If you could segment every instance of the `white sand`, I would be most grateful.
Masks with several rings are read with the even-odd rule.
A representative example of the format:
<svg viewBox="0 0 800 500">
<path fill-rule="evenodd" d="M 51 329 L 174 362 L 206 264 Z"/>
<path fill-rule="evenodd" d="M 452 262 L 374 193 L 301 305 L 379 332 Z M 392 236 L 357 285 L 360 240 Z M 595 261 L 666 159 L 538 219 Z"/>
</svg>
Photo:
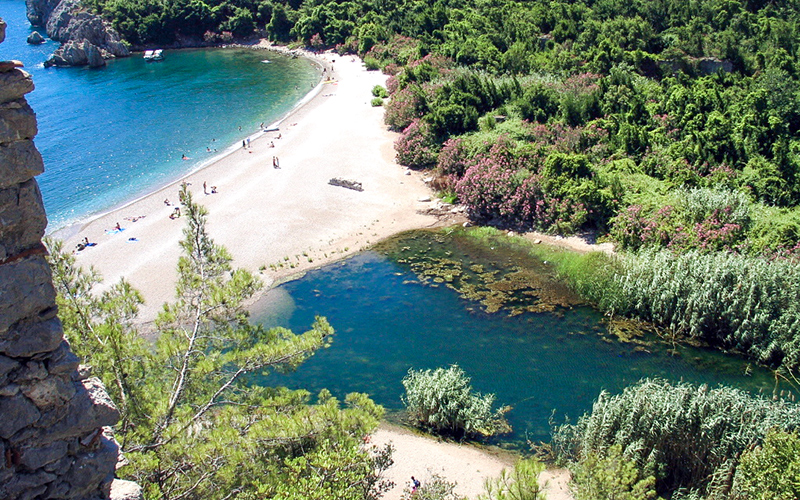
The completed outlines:
<svg viewBox="0 0 800 500">
<path fill-rule="evenodd" d="M 432 438 L 417 435 L 404 428 L 383 423 L 373 436 L 370 443 L 381 447 L 387 443 L 391 443 L 395 449 L 393 456 L 395 462 L 384 475 L 396 485 L 383 497 L 387 500 L 398 500 L 402 497 L 404 489 L 409 489 L 411 475 L 423 482 L 429 480 L 435 473 L 452 483 L 456 483 L 455 493 L 475 500 L 484 490 L 484 484 L 487 479 L 499 476 L 502 470 L 512 466 L 519 457 L 502 451 L 491 451 L 464 444 L 438 441 Z M 563 469 L 546 470 L 540 475 L 539 482 L 545 489 L 547 500 L 573 500 L 568 490 L 569 472 Z"/>
</svg>

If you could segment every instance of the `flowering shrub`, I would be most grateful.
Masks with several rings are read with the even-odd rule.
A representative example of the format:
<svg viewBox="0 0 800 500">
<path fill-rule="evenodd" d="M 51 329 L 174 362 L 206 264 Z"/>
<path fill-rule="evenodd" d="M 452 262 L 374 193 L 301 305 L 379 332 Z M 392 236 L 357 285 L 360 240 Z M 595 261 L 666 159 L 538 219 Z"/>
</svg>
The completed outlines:
<svg viewBox="0 0 800 500">
<path fill-rule="evenodd" d="M 422 118 L 423 112 L 424 101 L 421 89 L 417 86 L 410 86 L 396 92 L 392 92 L 390 86 L 391 99 L 386 107 L 384 118 L 385 123 L 393 130 L 404 130 L 416 119 Z"/>
<path fill-rule="evenodd" d="M 429 126 L 423 121 L 416 119 L 410 123 L 403 132 L 400 138 L 395 142 L 396 158 L 399 163 L 406 166 L 415 168 L 433 166 L 436 162 L 436 145 L 432 137 Z"/>
<path fill-rule="evenodd" d="M 740 193 L 703 189 L 680 192 L 678 207 L 667 205 L 647 214 L 641 205 L 631 205 L 612 219 L 612 228 L 610 233 L 624 248 L 635 249 L 648 246 L 687 250 L 696 249 L 705 251 L 728 250 L 733 249 L 744 240 L 747 227 L 750 223 L 750 205 L 745 196 Z"/>
<path fill-rule="evenodd" d="M 441 174 L 448 175 L 463 176 L 466 170 L 467 164 L 466 152 L 464 146 L 464 140 L 461 138 L 450 138 L 443 144 L 437 160 L 437 169 Z"/>
</svg>

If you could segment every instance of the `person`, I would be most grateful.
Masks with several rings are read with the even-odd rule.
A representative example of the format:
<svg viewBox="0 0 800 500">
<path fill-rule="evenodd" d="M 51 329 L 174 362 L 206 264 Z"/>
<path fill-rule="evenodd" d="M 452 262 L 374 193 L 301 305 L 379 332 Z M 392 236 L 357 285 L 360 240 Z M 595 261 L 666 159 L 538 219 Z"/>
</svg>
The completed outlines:
<svg viewBox="0 0 800 500">
<path fill-rule="evenodd" d="M 211 194 L 216 194 L 217 192 L 217 187 L 215 186 L 211 186 Z"/>
<path fill-rule="evenodd" d="M 165 198 L 164 203 L 166 206 L 170 206 L 171 204 L 168 198 Z"/>
<path fill-rule="evenodd" d="M 262 131 L 264 128 L 264 122 L 261 122 L 259 126 Z"/>
<path fill-rule="evenodd" d="M 184 153 L 182 156 L 183 161 L 184 160 L 188 160 L 191 158 L 187 157 Z"/>
<path fill-rule="evenodd" d="M 120 224 L 117 222 L 114 228 L 114 230 L 119 231 L 121 231 L 122 230 Z"/>
<path fill-rule="evenodd" d="M 175 218 L 179 218 L 181 215 L 180 211 L 180 207 L 175 207 L 169 218 L 174 220 Z"/>
<path fill-rule="evenodd" d="M 246 149 L 246 141 L 244 140 L 243 139 L 242 144 L 243 148 Z"/>
<path fill-rule="evenodd" d="M 249 149 L 250 147 L 250 140 L 249 136 L 246 140 L 247 146 Z"/>
<path fill-rule="evenodd" d="M 206 181 L 203 182 L 203 186 L 204 194 L 208 195 L 206 194 L 208 194 L 207 189 L 207 185 Z"/>
<path fill-rule="evenodd" d="M 270 148 L 274 148 L 275 146 L 273 141 L 271 141 L 270 144 Z"/>
<path fill-rule="evenodd" d="M 416 493 L 421 484 L 419 480 L 418 480 L 413 476 L 411 476 L 411 493 L 414 494 Z"/>
<path fill-rule="evenodd" d="M 280 139 L 282 138 L 282 134 L 280 132 L 276 139 Z"/>
</svg>

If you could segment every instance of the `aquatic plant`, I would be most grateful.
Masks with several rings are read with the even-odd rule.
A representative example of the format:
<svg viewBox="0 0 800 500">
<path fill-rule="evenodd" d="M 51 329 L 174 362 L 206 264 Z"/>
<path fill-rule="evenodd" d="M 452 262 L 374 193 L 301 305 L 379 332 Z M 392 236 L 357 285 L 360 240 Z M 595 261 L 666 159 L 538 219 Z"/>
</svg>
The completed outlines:
<svg viewBox="0 0 800 500">
<path fill-rule="evenodd" d="M 470 384 L 470 379 L 458 365 L 452 365 L 448 368 L 441 368 L 416 371 L 411 368 L 402 382 L 406 392 L 402 399 L 407 409 L 409 419 L 414 425 L 436 433 L 453 436 L 458 438 L 495 435 L 510 432 L 510 427 L 503 416 L 504 409 L 494 410 L 495 394 L 482 395 L 474 392 Z"/>
<path fill-rule="evenodd" d="M 592 411 L 579 418 L 576 424 L 566 424 L 556 428 L 553 437 L 553 446 L 560 457 L 579 464 L 594 454 L 600 458 L 610 456 L 612 446 L 619 446 L 624 457 L 635 462 L 644 476 L 655 475 L 657 492 L 663 495 L 679 490 L 694 491 L 702 495 L 729 491 L 742 452 L 762 442 L 771 428 L 791 430 L 800 427 L 800 406 L 780 400 L 772 401 L 729 387 L 712 388 L 683 383 L 674 385 L 662 380 L 645 379 L 617 395 L 602 392 L 593 405 Z"/>
</svg>

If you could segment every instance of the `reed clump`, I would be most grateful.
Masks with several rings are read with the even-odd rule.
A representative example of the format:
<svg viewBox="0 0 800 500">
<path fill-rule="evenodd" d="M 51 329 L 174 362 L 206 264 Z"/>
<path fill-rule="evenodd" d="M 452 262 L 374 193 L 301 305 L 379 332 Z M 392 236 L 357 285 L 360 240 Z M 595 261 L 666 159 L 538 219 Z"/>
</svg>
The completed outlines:
<svg viewBox="0 0 800 500">
<path fill-rule="evenodd" d="M 713 388 L 682 383 L 674 384 L 661 380 L 644 379 L 615 396 L 602 391 L 590 412 L 580 417 L 576 424 L 565 424 L 555 429 L 552 446 L 559 457 L 577 465 L 588 457 L 604 456 L 613 446 L 619 446 L 624 456 L 635 461 L 643 477 L 655 476 L 658 494 L 673 498 L 728 498 L 742 453 L 760 444 L 771 429 L 794 430 L 800 426 L 800 406 L 781 400 L 773 401 L 729 387 Z"/>
</svg>

